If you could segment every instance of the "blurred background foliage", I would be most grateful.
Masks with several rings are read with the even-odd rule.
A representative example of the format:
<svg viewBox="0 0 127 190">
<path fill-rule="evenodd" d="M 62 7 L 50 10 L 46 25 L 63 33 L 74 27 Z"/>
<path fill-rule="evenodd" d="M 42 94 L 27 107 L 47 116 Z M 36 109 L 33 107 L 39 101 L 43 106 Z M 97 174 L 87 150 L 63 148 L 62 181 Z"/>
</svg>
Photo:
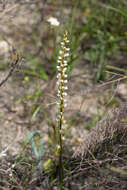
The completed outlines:
<svg viewBox="0 0 127 190">
<path fill-rule="evenodd" d="M 13 46 L 19 51 L 24 58 L 24 62 L 22 68 L 23 73 L 27 76 L 32 76 L 48 80 L 52 78 L 56 73 L 56 69 L 58 50 L 59 43 L 62 35 L 66 28 L 69 32 L 71 53 L 68 70 L 71 71 L 79 62 L 84 61 L 84 64 L 88 63 L 91 67 L 91 72 L 94 77 L 94 80 L 98 81 L 107 79 L 110 75 L 105 72 L 107 69 L 115 71 L 119 71 L 119 68 L 124 68 L 126 66 L 121 63 L 115 64 L 117 57 L 121 55 L 126 56 L 127 48 L 126 40 L 127 38 L 127 25 L 126 21 L 127 17 L 126 7 L 127 3 L 125 0 L 116 1 L 118 0 L 111 0 L 107 1 L 103 0 L 89 0 L 81 1 L 77 0 L 65 1 L 38 0 L 36 1 L 19 1 L 12 4 L 7 4 L 8 1 L 4 1 L 4 6 L 0 16 L 1 18 L 1 41 L 5 41 L 9 44 L 9 48 Z M 60 26 L 53 26 L 47 21 L 49 17 L 55 17 L 58 21 Z M 1 60 L 1 68 L 3 68 L 2 62 Z M 28 82 L 28 77 L 24 79 Z M 126 72 L 122 69 L 122 73 Z"/>
<path fill-rule="evenodd" d="M 127 36 L 127 12 L 126 8 L 127 2 L 124 0 L 116 1 L 118 0 L 111 0 L 107 1 L 103 0 L 86 0 L 82 1 L 78 0 L 55 0 L 57 1 L 49 0 L 35 0 L 13 1 L 12 2 L 6 0 L 1 3 L 0 18 L 0 28 L 1 32 L 0 39 L 0 69 L 6 70 L 12 61 L 13 61 L 11 56 L 13 48 L 22 58 L 21 63 L 17 69 L 20 71 L 21 79 L 28 89 L 35 78 L 41 79 L 44 81 L 53 81 L 56 75 L 57 58 L 59 50 L 59 45 L 65 29 L 69 32 L 70 46 L 71 52 L 68 65 L 68 72 L 72 71 L 82 63 L 81 72 L 84 73 L 89 72 L 93 83 L 110 81 L 112 78 L 112 73 L 117 74 L 113 79 L 117 79 L 121 75 L 126 76 L 126 72 L 127 42 L 126 44 Z M 40 106 L 39 100 L 45 93 L 35 84 L 33 87 L 32 93 L 27 92 L 21 101 L 26 105 L 29 100 L 32 102 L 30 114 L 32 122 L 39 112 L 44 112 Z M 53 25 L 48 19 L 55 18 L 57 22 L 57 26 Z M 93 126 L 99 119 L 98 114 L 93 117 Z M 113 83 L 111 95 L 115 87 Z M 79 79 L 81 73 L 77 74 L 76 75 Z M 115 102 L 113 98 L 111 105 Z M 55 87 L 55 83 L 51 86 Z M 52 90 L 47 86 L 50 89 L 48 93 Z M 89 122 L 88 127 L 89 129 Z"/>
</svg>

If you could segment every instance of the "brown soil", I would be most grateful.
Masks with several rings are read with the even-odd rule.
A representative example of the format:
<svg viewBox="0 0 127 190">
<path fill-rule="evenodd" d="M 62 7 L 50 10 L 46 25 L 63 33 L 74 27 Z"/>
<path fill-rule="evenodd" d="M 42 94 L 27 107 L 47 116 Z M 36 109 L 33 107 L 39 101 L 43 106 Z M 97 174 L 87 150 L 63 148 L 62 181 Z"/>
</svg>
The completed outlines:
<svg viewBox="0 0 127 190">
<path fill-rule="evenodd" d="M 110 84 L 99 88 L 99 84 L 93 83 L 93 75 L 91 75 L 91 66 L 84 60 L 79 64 L 78 64 L 72 72 L 69 77 L 68 107 L 66 111 L 66 117 L 69 125 L 66 132 L 64 144 L 67 149 L 64 156 L 65 168 L 66 168 L 64 181 L 65 189 L 80 190 L 84 189 L 87 190 L 126 190 L 127 188 L 127 155 L 127 148 L 126 139 L 123 140 L 124 132 L 118 134 L 118 138 L 114 138 L 114 130 L 111 134 L 109 130 L 107 135 L 104 134 L 103 139 L 99 141 L 99 146 L 92 146 L 98 144 L 97 139 L 101 139 L 102 136 L 97 137 L 98 128 L 94 127 L 90 134 L 88 129 L 96 125 L 96 121 L 104 117 L 108 110 L 111 110 L 112 104 L 118 107 L 127 101 L 127 86 L 126 82 L 120 82 L 111 94 Z M 27 138 L 27 134 L 33 131 L 39 131 L 41 135 L 46 152 L 46 156 L 45 160 L 52 156 L 49 148 L 52 142 L 52 126 L 55 125 L 56 109 L 56 105 L 51 103 L 56 101 L 55 97 L 56 93 L 55 83 L 56 79 L 54 78 L 47 82 L 46 82 L 41 79 L 29 76 L 29 82 L 25 82 L 24 78 L 26 75 L 19 70 L 14 73 L 5 84 L 0 87 L 0 146 L 1 152 L 7 148 L 9 148 L 5 157 L 0 157 L 0 190 L 25 190 L 32 189 L 36 190 L 51 189 L 58 190 L 58 179 L 55 175 L 53 183 L 47 171 L 40 173 L 36 170 L 36 161 L 31 151 L 31 147 L 23 148 Z M 29 54 L 33 55 L 36 50 L 30 43 L 32 33 L 31 29 L 34 24 L 37 25 L 40 18 L 39 16 L 35 18 L 32 12 L 36 7 L 37 4 L 30 5 L 30 9 L 24 4 L 17 4 L 14 5 L 10 4 L 3 10 L 0 17 L 5 19 L 0 21 L 2 41 L 0 43 L 0 49 L 2 60 L 4 59 L 4 65 L 11 60 L 10 57 L 9 51 L 12 46 L 20 47 Z M 0 66 L 0 82 L 7 76 L 9 69 L 1 68 Z M 115 114 L 111 127 L 116 128 L 116 123 L 120 126 L 119 119 L 115 117 L 120 115 Z M 42 95 L 33 100 L 31 96 L 38 90 L 42 91 Z M 40 106 L 40 111 L 33 117 L 32 111 L 34 106 Z M 57 166 L 54 166 L 50 174 L 57 175 Z M 78 149 L 78 157 L 72 158 L 73 153 Z M 40 3 L 40 7 L 44 5 L 44 10 L 48 11 L 48 5 Z M 85 146 L 86 141 L 90 141 L 91 145 Z M 85 155 L 89 146 L 90 150 L 89 155 Z M 30 66 L 31 62 L 25 62 L 25 66 Z M 45 27 L 44 31 L 40 33 L 46 37 Z M 10 29 L 10 25 L 15 26 L 13 31 Z M 100 122 L 102 127 L 105 119 Z M 110 141 L 106 136 L 111 135 Z M 126 112 L 122 112 L 124 116 L 126 116 Z M 10 24 L 9 26 L 8 19 L 10 17 Z M 124 127 L 126 124 L 126 119 L 125 118 Z M 9 16 L 6 14 L 6 10 Z M 96 135 L 96 140 L 94 135 Z"/>
</svg>

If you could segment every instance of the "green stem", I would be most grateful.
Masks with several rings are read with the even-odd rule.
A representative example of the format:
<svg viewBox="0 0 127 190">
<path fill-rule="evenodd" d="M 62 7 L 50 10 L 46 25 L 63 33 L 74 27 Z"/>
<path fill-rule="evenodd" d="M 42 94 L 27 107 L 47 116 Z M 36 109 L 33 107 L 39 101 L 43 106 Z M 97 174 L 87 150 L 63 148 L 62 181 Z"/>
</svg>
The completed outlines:
<svg viewBox="0 0 127 190">
<path fill-rule="evenodd" d="M 62 159 L 63 155 L 62 157 L 63 150 L 62 143 L 62 137 L 61 130 L 62 126 L 62 122 L 60 119 L 59 132 L 59 143 L 60 147 L 59 160 L 59 186 L 60 190 L 64 189 L 63 188 L 63 164 Z"/>
</svg>

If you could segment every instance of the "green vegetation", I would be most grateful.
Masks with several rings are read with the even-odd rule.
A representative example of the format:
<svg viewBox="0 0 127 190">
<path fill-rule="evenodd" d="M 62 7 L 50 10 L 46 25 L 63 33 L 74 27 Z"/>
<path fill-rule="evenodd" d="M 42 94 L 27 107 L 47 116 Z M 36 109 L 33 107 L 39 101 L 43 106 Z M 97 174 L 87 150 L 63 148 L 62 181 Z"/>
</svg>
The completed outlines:
<svg viewBox="0 0 127 190">
<path fill-rule="evenodd" d="M 11 40 L 5 40 L 11 47 L 11 55 L 6 64 L 0 61 L 0 70 L 9 73 L 0 82 L 1 90 L 5 83 L 14 84 L 19 80 L 21 85 L 25 89 L 23 95 L 18 85 L 17 88 L 18 94 L 15 98 L 11 110 L 7 104 L 6 108 L 11 114 L 15 113 L 16 116 L 13 120 L 14 124 L 23 126 L 19 131 L 20 135 L 23 130 L 28 132 L 25 136 L 24 144 L 20 142 L 21 146 L 23 150 L 18 155 L 3 159 L 0 172 L 0 189 L 28 190 L 33 188 L 38 189 L 57 189 L 61 190 L 68 189 L 73 189 L 75 184 L 77 189 L 101 189 L 101 179 L 105 175 L 104 188 L 106 189 L 112 180 L 106 178 L 114 175 L 116 180 L 120 178 L 112 172 L 127 176 L 127 172 L 121 167 L 126 165 L 126 147 L 125 143 L 126 135 L 126 115 L 127 110 L 126 106 L 121 108 L 114 113 L 113 118 L 105 118 L 97 126 L 97 124 L 105 115 L 112 106 L 119 106 L 122 101 L 126 101 L 126 97 L 121 98 L 115 97 L 117 82 L 127 78 L 126 65 L 123 64 L 121 60 L 125 61 L 127 54 L 127 19 L 126 0 L 121 0 L 118 4 L 118 0 L 109 0 L 108 2 L 99 0 L 87 0 L 83 1 L 77 0 L 59 2 L 58 0 L 45 2 L 38 0 L 36 4 L 29 7 L 32 11 L 28 27 L 21 24 L 21 29 L 19 30 L 15 23 L 13 33 L 7 33 L 6 39 L 11 38 L 16 48 L 14 53 L 13 44 L 9 44 Z M 1 150 L 0 157 L 7 156 L 8 147 L 5 152 Z M 107 84 L 107 88 L 100 90 L 100 87 Z M 5 113 L 3 108 L 3 113 L 0 114 L 1 121 Z M 77 80 L 76 87 L 70 85 Z M 68 101 L 69 106 L 66 111 L 66 101 Z M 125 179 L 121 186 L 124 190 Z M 66 100 L 67 91 L 70 98 Z M 13 23 L 11 19 L 8 27 Z M 93 92 L 93 101 L 90 100 Z M 10 122 L 11 115 L 6 124 Z M 67 85 L 69 79 L 72 82 Z M 87 135 L 84 139 L 85 130 Z M 19 122 L 15 121 L 17 116 Z M 100 93 L 104 93 L 103 98 Z M 20 74 L 16 75 L 17 70 Z M 76 94 L 77 98 L 73 100 Z M 6 4 L 6 0 L 2 2 Z M 81 137 L 77 136 L 81 133 Z M 115 167 L 118 163 L 118 168 Z M 81 89 L 85 91 L 80 92 Z M 65 119 L 67 116 L 67 123 Z M 87 108 L 85 109 L 85 103 Z"/>
</svg>

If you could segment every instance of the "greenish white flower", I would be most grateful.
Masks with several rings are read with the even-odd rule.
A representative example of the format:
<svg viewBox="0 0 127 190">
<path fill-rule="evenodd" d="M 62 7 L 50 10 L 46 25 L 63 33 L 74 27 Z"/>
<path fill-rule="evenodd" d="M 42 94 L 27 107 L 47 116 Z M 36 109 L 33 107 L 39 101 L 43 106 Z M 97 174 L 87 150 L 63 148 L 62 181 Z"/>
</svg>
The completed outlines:
<svg viewBox="0 0 127 190">
<path fill-rule="evenodd" d="M 59 26 L 60 24 L 60 23 L 57 18 L 53 17 L 49 17 L 47 20 L 47 22 L 48 22 L 53 26 Z"/>
<path fill-rule="evenodd" d="M 67 100 L 64 98 L 67 96 L 67 92 L 66 92 L 68 88 L 67 85 L 67 68 L 68 64 L 66 63 L 68 63 L 67 59 L 69 56 L 69 54 L 70 48 L 68 48 L 67 43 L 69 43 L 68 36 L 67 38 L 67 33 L 65 33 L 64 36 L 63 41 L 61 43 L 61 48 L 59 52 L 58 61 L 57 59 L 58 64 L 57 68 L 58 72 L 57 77 L 57 84 L 56 82 L 58 90 L 57 93 L 58 100 L 57 104 L 58 108 L 58 114 L 57 119 L 58 125 L 61 124 L 63 125 L 59 127 L 61 131 L 62 129 L 61 127 L 65 126 L 66 120 L 65 122 L 64 115 L 64 109 L 67 105 Z"/>
</svg>

